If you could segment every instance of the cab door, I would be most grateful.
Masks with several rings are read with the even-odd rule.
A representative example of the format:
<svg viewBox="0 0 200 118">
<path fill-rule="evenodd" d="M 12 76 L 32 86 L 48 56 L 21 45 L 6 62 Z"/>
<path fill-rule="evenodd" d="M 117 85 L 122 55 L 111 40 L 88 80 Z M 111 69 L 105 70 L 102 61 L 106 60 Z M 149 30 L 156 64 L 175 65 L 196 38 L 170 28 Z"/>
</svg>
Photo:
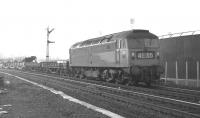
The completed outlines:
<svg viewBox="0 0 200 118">
<path fill-rule="evenodd" d="M 128 65 L 128 60 L 129 56 L 127 43 L 126 39 L 121 39 L 120 42 L 120 47 L 119 45 L 120 49 L 120 53 L 119 51 L 120 55 L 120 66 L 123 67 L 127 67 Z"/>
<path fill-rule="evenodd" d="M 116 43 L 116 64 L 120 66 L 120 47 L 121 46 L 120 42 L 121 44 L 120 40 L 117 40 Z"/>
</svg>

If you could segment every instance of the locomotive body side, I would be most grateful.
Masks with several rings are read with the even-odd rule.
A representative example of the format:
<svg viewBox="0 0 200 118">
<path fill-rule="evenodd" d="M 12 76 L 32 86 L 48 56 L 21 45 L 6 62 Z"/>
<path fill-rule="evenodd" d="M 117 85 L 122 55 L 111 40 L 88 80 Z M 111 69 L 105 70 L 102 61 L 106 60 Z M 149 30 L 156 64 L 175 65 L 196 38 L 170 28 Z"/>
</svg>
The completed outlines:
<svg viewBox="0 0 200 118">
<path fill-rule="evenodd" d="M 70 57 L 71 61 L 70 66 L 75 67 L 109 67 L 116 67 L 116 41 L 111 41 L 113 42 L 109 42 L 96 45 L 87 46 L 79 48 L 73 49 L 71 49 L 71 53 Z"/>
<path fill-rule="evenodd" d="M 90 57 L 89 53 L 90 49 L 90 47 L 80 47 L 82 48 L 70 49 L 70 66 L 74 66 L 74 67 L 78 66 L 82 65 L 80 66 L 87 67 L 89 65 Z"/>
</svg>

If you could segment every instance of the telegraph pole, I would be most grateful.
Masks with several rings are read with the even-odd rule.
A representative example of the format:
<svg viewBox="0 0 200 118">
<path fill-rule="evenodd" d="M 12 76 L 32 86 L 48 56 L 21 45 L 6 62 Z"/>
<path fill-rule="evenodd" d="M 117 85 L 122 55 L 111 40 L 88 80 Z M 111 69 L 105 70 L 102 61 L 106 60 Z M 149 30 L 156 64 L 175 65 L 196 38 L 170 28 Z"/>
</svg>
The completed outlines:
<svg viewBox="0 0 200 118">
<path fill-rule="evenodd" d="M 47 31 L 47 42 L 46 55 L 46 60 L 48 63 L 49 59 L 49 44 L 52 43 L 56 43 L 52 41 L 49 41 L 49 37 L 50 33 L 55 29 L 53 28 L 50 30 L 48 26 Z"/>
</svg>

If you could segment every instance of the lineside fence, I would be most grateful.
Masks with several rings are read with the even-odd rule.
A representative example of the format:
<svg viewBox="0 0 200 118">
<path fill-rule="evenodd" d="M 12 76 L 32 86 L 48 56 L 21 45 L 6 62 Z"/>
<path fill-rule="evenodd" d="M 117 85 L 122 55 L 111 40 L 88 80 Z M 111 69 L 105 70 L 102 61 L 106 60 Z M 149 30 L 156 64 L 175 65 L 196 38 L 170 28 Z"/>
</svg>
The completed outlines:
<svg viewBox="0 0 200 118">
<path fill-rule="evenodd" d="M 194 62 L 190 61 L 180 62 L 182 61 L 168 61 L 164 62 L 165 71 L 163 77 L 161 78 L 165 80 L 165 82 L 172 82 L 176 84 L 177 85 L 183 85 L 193 87 L 200 87 L 200 83 L 199 72 L 200 74 L 199 65 L 199 61 Z"/>
<path fill-rule="evenodd" d="M 166 82 L 171 81 L 178 85 L 190 86 L 195 87 L 200 87 L 199 73 L 200 73 L 199 67 L 200 59 L 200 29 L 196 31 L 181 32 L 179 33 L 169 34 L 160 36 L 160 52 L 162 64 L 165 69 L 165 72 L 162 78 L 167 81 L 164 82 Z"/>
</svg>

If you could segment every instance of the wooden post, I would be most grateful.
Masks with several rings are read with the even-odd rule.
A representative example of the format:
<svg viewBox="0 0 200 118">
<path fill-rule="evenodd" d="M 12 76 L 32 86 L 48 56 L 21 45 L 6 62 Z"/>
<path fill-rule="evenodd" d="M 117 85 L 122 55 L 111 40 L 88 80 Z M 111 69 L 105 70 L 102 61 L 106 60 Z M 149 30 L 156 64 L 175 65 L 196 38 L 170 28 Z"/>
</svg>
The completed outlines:
<svg viewBox="0 0 200 118">
<path fill-rule="evenodd" d="M 168 75 L 167 69 L 169 68 L 167 67 L 168 65 L 166 60 L 165 65 L 165 84 L 167 80 L 167 76 L 168 78 L 167 74 Z"/>
<path fill-rule="evenodd" d="M 199 87 L 199 61 L 197 61 L 197 87 Z"/>
<path fill-rule="evenodd" d="M 178 84 L 178 65 L 177 60 L 175 64 L 176 68 L 176 84 Z"/>
<path fill-rule="evenodd" d="M 188 61 L 186 61 L 185 65 L 186 63 L 186 78 L 185 83 L 187 87 L 188 85 Z"/>
</svg>

